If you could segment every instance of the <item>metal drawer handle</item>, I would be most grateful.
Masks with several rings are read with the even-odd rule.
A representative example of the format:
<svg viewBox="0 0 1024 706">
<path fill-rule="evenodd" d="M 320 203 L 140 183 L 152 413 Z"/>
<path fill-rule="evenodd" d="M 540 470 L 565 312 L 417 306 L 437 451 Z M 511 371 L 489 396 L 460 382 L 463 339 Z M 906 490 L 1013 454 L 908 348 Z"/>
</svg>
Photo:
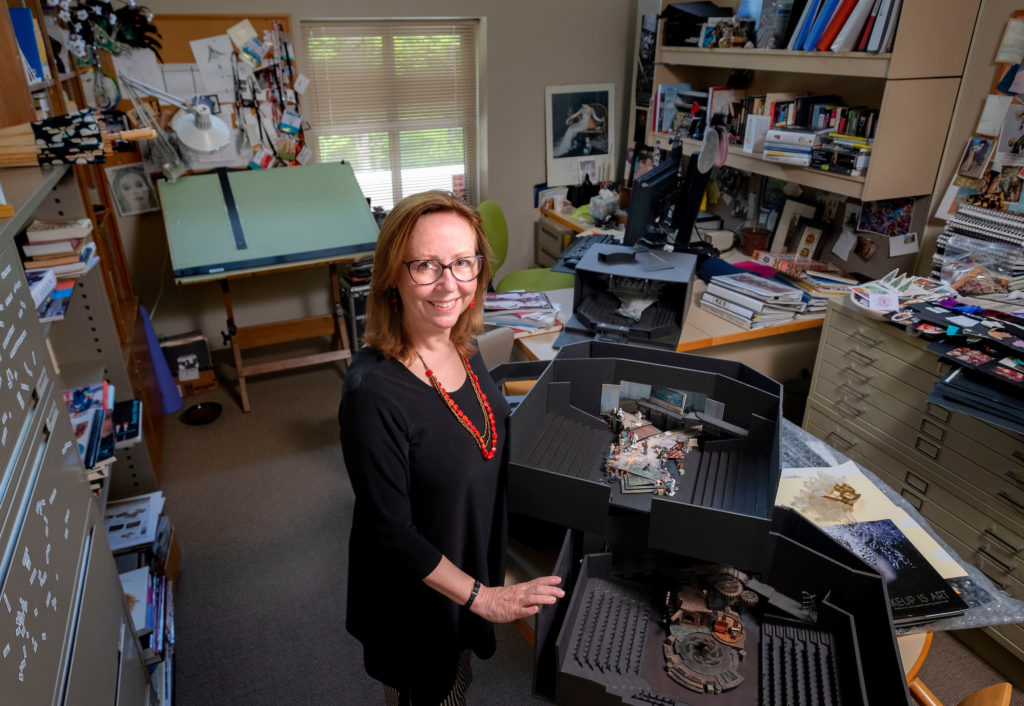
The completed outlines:
<svg viewBox="0 0 1024 706">
<path fill-rule="evenodd" d="M 845 352 L 847 356 L 854 358 L 867 365 L 874 365 L 877 359 L 872 358 L 861 352 L 853 349 L 850 349 Z"/>
<path fill-rule="evenodd" d="M 1023 462 L 1024 462 L 1024 452 L 1018 451 L 1020 450 L 1015 450 L 1012 454 L 1014 457 Z"/>
<path fill-rule="evenodd" d="M 997 535 L 995 532 L 987 528 L 982 532 L 1003 548 L 1011 555 L 1016 555 L 1020 553 L 1021 549 L 1015 547 L 1011 544 Z"/>
<path fill-rule="evenodd" d="M 1015 500 L 1004 491 L 999 491 L 997 495 L 1010 503 L 1014 506 L 1020 511 L 1024 511 L 1024 505 L 1023 505 Z"/>
<path fill-rule="evenodd" d="M 1024 479 L 1020 478 L 1013 470 L 1004 472 L 1004 475 L 1011 480 L 1024 488 Z"/>
<path fill-rule="evenodd" d="M 860 410 L 850 405 L 843 400 L 836 400 L 835 403 L 836 407 L 840 409 L 848 414 L 853 417 L 857 417 L 864 413 L 863 410 Z"/>
<path fill-rule="evenodd" d="M 926 414 L 944 423 L 948 422 L 951 416 L 951 411 L 933 403 L 929 402 L 926 406 Z"/>
<path fill-rule="evenodd" d="M 927 481 L 910 471 L 907 471 L 904 482 L 925 496 L 928 490 L 929 485 Z"/>
<path fill-rule="evenodd" d="M 876 339 L 869 336 L 862 330 L 859 328 L 851 334 L 851 337 L 865 342 L 874 347 L 881 345 L 885 341 L 882 339 Z"/>
<path fill-rule="evenodd" d="M 846 366 L 842 372 L 848 375 L 863 384 L 867 384 L 873 377 L 865 375 L 864 374 L 850 366 Z"/>
<path fill-rule="evenodd" d="M 855 446 L 855 442 L 851 442 L 844 438 L 834 431 L 830 431 L 827 436 L 831 444 L 833 439 L 839 441 L 846 449 L 850 449 Z"/>
<path fill-rule="evenodd" d="M 920 431 L 940 442 L 944 439 L 946 429 L 934 423 L 927 419 L 922 419 L 919 427 Z"/>
<path fill-rule="evenodd" d="M 995 558 L 982 547 L 978 547 L 978 552 L 985 558 L 994 564 L 1007 575 L 1013 572 L 1014 568 Z"/>
<path fill-rule="evenodd" d="M 999 589 L 1005 591 L 1009 588 L 1009 583 L 1005 583 L 998 580 L 983 568 L 979 566 L 979 570 Z"/>
<path fill-rule="evenodd" d="M 915 448 L 923 454 L 933 459 L 937 459 L 941 448 L 923 439 L 922 437 L 918 436 L 914 444 Z"/>
<path fill-rule="evenodd" d="M 859 401 L 863 401 L 870 393 L 865 393 L 854 389 L 847 383 L 843 383 L 840 388 L 854 397 Z"/>
</svg>

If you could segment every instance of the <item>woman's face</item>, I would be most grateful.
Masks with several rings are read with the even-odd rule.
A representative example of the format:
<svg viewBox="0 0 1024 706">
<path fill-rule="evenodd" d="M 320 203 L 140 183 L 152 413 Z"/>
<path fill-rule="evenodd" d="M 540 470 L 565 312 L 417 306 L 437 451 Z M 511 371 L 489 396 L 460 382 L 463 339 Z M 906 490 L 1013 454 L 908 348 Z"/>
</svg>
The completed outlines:
<svg viewBox="0 0 1024 706">
<path fill-rule="evenodd" d="M 440 278 L 432 284 L 420 285 L 413 281 L 407 267 L 402 267 L 398 287 L 403 307 L 403 320 L 411 332 L 427 335 L 450 330 L 456 323 L 460 315 L 469 305 L 476 292 L 477 280 L 463 282 L 456 279 L 450 269 L 444 269 Z M 421 218 L 415 226 L 403 260 L 431 260 L 447 265 L 458 258 L 477 255 L 475 232 L 469 223 L 460 216 L 449 212 L 429 214 Z"/>
<path fill-rule="evenodd" d="M 143 210 L 149 208 L 150 204 L 150 198 L 149 185 L 143 176 L 137 172 L 132 172 L 122 179 L 119 185 L 120 195 L 123 202 L 128 206 L 131 211 Z"/>
</svg>

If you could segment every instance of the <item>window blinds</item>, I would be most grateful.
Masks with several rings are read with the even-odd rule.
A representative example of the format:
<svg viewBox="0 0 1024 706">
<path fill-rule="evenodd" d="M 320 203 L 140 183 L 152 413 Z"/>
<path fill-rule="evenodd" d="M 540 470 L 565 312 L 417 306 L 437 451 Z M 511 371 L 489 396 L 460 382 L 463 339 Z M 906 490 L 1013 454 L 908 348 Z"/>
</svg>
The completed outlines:
<svg viewBox="0 0 1024 706">
<path fill-rule="evenodd" d="M 320 162 L 349 160 L 364 193 L 374 204 L 388 209 L 403 196 L 429 189 L 453 191 L 475 204 L 478 196 L 477 20 L 313 20 L 301 22 L 305 72 L 312 82 L 306 96 L 307 141 Z"/>
</svg>

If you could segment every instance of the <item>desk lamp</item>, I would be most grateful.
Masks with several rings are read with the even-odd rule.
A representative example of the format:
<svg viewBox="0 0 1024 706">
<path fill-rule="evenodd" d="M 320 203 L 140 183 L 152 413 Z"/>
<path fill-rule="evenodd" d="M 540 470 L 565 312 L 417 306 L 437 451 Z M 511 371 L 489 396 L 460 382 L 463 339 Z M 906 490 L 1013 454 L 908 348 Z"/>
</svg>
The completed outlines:
<svg viewBox="0 0 1024 706">
<path fill-rule="evenodd" d="M 223 120 L 211 114 L 209 107 L 203 104 L 193 105 L 167 92 L 144 83 L 128 75 L 122 74 L 121 81 L 136 90 L 182 109 L 171 120 L 170 126 L 185 147 L 200 153 L 211 153 L 226 146 L 230 140 L 230 130 Z"/>
</svg>

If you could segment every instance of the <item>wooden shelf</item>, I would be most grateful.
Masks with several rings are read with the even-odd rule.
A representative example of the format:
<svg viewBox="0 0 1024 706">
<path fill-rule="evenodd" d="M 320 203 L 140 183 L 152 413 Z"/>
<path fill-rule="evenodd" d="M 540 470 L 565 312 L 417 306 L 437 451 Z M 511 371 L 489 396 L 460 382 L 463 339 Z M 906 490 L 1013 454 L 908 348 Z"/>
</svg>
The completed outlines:
<svg viewBox="0 0 1024 706">
<path fill-rule="evenodd" d="M 67 170 L 66 166 L 44 168 L 40 167 L 20 167 L 0 169 L 0 184 L 3 188 L 7 203 L 14 207 L 15 214 L 12 218 L 0 219 L 0 243 L 5 243 L 30 222 L 36 210 Z"/>
<path fill-rule="evenodd" d="M 678 65 L 735 69 L 753 69 L 764 71 L 874 78 L 886 78 L 889 71 L 891 54 L 870 54 L 863 52 L 817 52 L 731 48 L 661 47 L 660 63 Z"/>
<path fill-rule="evenodd" d="M 736 169 L 796 183 L 807 187 L 820 189 L 854 198 L 861 199 L 864 192 L 865 176 L 847 176 L 811 168 L 762 160 L 761 153 L 747 153 L 738 145 L 730 145 L 728 151 L 725 165 Z M 649 138 L 655 146 L 665 149 L 671 149 L 671 137 L 662 133 L 652 134 Z M 686 138 L 682 141 L 684 154 L 693 154 L 701 149 L 701 141 Z"/>
</svg>

